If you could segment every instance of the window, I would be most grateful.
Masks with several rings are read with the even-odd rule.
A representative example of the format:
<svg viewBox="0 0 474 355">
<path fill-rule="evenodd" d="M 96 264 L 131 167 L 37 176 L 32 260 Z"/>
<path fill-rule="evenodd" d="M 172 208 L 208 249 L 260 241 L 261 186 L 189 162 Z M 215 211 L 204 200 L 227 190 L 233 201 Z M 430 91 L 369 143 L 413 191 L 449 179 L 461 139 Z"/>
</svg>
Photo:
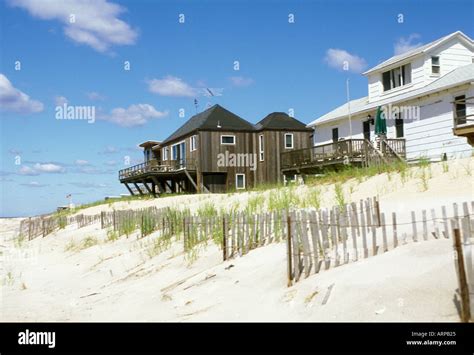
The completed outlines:
<svg viewBox="0 0 474 355">
<path fill-rule="evenodd" d="M 364 139 L 370 140 L 370 121 L 368 120 L 363 122 L 363 133 Z"/>
<path fill-rule="evenodd" d="M 171 160 L 173 160 L 183 162 L 186 160 L 186 154 L 185 141 L 181 141 L 181 142 L 171 145 Z"/>
<path fill-rule="evenodd" d="M 293 135 L 292 133 L 288 133 L 286 134 L 285 135 L 285 148 L 288 149 L 293 149 Z"/>
<path fill-rule="evenodd" d="M 263 135 L 259 135 L 259 161 L 264 161 L 264 135 L 262 134 Z"/>
<path fill-rule="evenodd" d="M 401 66 L 385 72 L 382 75 L 382 80 L 384 92 L 401 86 L 403 86 L 411 83 L 411 64 L 408 64 Z"/>
<path fill-rule="evenodd" d="M 404 137 L 404 128 L 403 119 L 401 116 L 401 114 L 397 114 L 399 115 L 395 118 L 395 124 L 396 138 L 400 138 Z"/>
<path fill-rule="evenodd" d="M 236 174 L 236 189 L 245 189 L 245 174 Z"/>
<path fill-rule="evenodd" d="M 466 95 L 462 95 L 460 96 L 455 97 L 454 108 L 455 112 L 454 112 L 456 123 L 457 125 L 466 124 Z"/>
<path fill-rule="evenodd" d="M 191 135 L 190 142 L 190 150 L 191 152 L 197 150 L 196 139 L 196 135 L 192 136 Z"/>
<path fill-rule="evenodd" d="M 439 75 L 440 73 L 440 60 L 439 56 L 432 56 L 431 58 L 431 62 L 432 74 L 435 75 Z"/>
<path fill-rule="evenodd" d="M 333 143 L 339 142 L 338 141 L 339 139 L 338 128 L 333 128 L 332 131 L 332 137 Z"/>
<path fill-rule="evenodd" d="M 167 147 L 163 149 L 163 160 L 168 160 L 168 147 Z"/>
<path fill-rule="evenodd" d="M 235 136 L 231 135 L 221 135 L 221 144 L 224 145 L 235 145 Z"/>
</svg>

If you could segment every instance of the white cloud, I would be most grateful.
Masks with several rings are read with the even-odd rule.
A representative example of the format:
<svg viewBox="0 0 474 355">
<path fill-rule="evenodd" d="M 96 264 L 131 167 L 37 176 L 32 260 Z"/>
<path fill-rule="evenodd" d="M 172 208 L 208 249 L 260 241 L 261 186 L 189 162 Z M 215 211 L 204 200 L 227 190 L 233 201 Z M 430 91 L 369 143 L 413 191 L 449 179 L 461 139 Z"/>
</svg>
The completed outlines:
<svg viewBox="0 0 474 355">
<path fill-rule="evenodd" d="M 86 95 L 88 98 L 89 99 L 93 101 L 102 101 L 106 98 L 104 96 L 96 92 L 87 92 Z"/>
<path fill-rule="evenodd" d="M 99 152 L 99 154 L 111 154 L 118 153 L 119 151 L 119 149 L 113 146 L 109 146 L 105 147 L 103 151 Z"/>
<path fill-rule="evenodd" d="M 157 111 L 152 105 L 146 104 L 135 104 L 130 106 L 127 108 L 114 108 L 109 115 L 102 115 L 97 118 L 99 119 L 111 122 L 119 125 L 124 127 L 128 127 L 139 126 L 144 125 L 147 121 L 151 119 L 155 119 L 165 117 L 168 115 L 168 111 Z"/>
<path fill-rule="evenodd" d="M 15 88 L 6 76 L 0 73 L 0 106 L 2 110 L 25 114 L 35 113 L 43 111 L 44 105 L 40 102 L 36 100 L 32 100 L 28 95 L 19 90 Z"/>
<path fill-rule="evenodd" d="M 84 166 L 89 165 L 89 161 L 80 159 L 79 159 L 75 161 L 75 164 L 79 166 Z"/>
<path fill-rule="evenodd" d="M 41 184 L 41 183 L 34 181 L 32 181 L 28 183 L 24 183 L 20 184 L 23 186 L 30 187 L 44 187 L 49 185 L 45 184 Z"/>
<path fill-rule="evenodd" d="M 65 168 L 59 165 L 51 163 L 38 163 L 34 164 L 33 169 L 37 171 L 37 172 L 52 173 L 61 173 L 65 172 Z"/>
<path fill-rule="evenodd" d="M 242 87 L 248 86 L 254 83 L 254 80 L 251 78 L 239 76 L 234 76 L 229 78 L 233 86 Z"/>
<path fill-rule="evenodd" d="M 198 95 L 198 90 L 192 87 L 181 79 L 176 77 L 171 76 L 167 76 L 162 79 L 153 79 L 148 81 L 149 91 L 156 94 L 163 96 L 188 97 L 194 97 Z"/>
<path fill-rule="evenodd" d="M 106 52 L 112 45 L 129 45 L 135 43 L 137 36 L 137 32 L 126 23 L 117 17 L 127 9 L 117 4 L 111 3 L 106 0 L 66 0 L 60 1 L 48 0 L 10 0 L 10 4 L 15 7 L 19 7 L 28 11 L 31 16 L 39 18 L 43 20 L 56 20 L 61 22 L 64 26 L 64 32 L 67 37 L 78 43 L 87 45 L 100 52 Z M 70 21 L 74 15 L 74 22 Z"/>
<path fill-rule="evenodd" d="M 67 172 L 65 168 L 57 164 L 51 163 L 36 163 L 31 166 L 24 165 L 19 169 L 19 173 L 20 175 L 24 175 L 35 176 L 40 174 L 41 173 L 62 173 Z"/>
<path fill-rule="evenodd" d="M 34 176 L 35 175 L 39 175 L 39 173 L 35 170 L 32 168 L 28 166 L 22 166 L 19 171 L 19 174 L 24 175 Z"/>
<path fill-rule="evenodd" d="M 352 54 L 342 49 L 331 49 L 333 48 L 327 50 L 325 60 L 329 66 L 335 68 L 339 70 L 344 70 L 345 65 L 348 64 L 348 71 L 356 73 L 361 73 L 366 68 L 367 64 L 364 58 L 362 58 L 354 54 Z"/>
<path fill-rule="evenodd" d="M 417 41 L 420 37 L 420 35 L 415 33 L 411 34 L 407 37 L 401 37 L 395 42 L 394 47 L 394 55 L 399 55 L 414 49 L 422 45 L 422 42 Z"/>
<path fill-rule="evenodd" d="M 98 183 L 80 182 L 71 182 L 70 184 L 77 187 L 82 188 L 103 188 L 107 187 L 107 185 L 102 183 Z"/>
<path fill-rule="evenodd" d="M 54 99 L 56 107 L 57 106 L 63 106 L 64 104 L 68 104 L 68 101 L 66 97 L 62 96 L 56 96 Z"/>
</svg>

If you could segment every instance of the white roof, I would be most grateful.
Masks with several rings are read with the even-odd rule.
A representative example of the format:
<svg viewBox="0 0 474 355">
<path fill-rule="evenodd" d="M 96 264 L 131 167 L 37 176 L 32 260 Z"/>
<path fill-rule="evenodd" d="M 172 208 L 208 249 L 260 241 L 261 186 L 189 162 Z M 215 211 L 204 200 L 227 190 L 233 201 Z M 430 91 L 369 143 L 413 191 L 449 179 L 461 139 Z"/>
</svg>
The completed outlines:
<svg viewBox="0 0 474 355">
<path fill-rule="evenodd" d="M 370 103 L 368 101 L 368 96 L 350 101 L 351 115 L 359 114 L 364 112 L 373 110 L 380 106 L 407 100 L 466 83 L 474 83 L 474 64 L 470 64 L 454 70 L 425 86 L 421 88 L 403 93 L 397 96 L 375 101 Z M 310 123 L 308 126 L 312 127 L 343 118 L 345 118 L 349 115 L 348 104 L 346 103 L 333 110 Z"/>
<path fill-rule="evenodd" d="M 429 43 L 399 55 L 394 56 L 372 68 L 363 73 L 365 75 L 379 70 L 405 60 L 412 57 L 416 56 L 422 53 L 425 53 L 453 38 L 454 37 L 458 37 L 462 40 L 467 41 L 472 47 L 474 44 L 473 40 L 462 32 L 461 31 L 457 31 L 448 35 Z"/>
</svg>

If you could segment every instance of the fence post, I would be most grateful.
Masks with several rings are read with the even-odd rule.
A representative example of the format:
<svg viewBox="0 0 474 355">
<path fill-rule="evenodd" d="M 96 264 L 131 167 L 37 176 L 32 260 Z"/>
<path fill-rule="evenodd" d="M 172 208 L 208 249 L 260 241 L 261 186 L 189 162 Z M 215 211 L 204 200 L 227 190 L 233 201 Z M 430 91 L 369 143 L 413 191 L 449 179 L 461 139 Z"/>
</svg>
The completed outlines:
<svg viewBox="0 0 474 355">
<path fill-rule="evenodd" d="M 377 197 L 375 197 L 373 198 L 375 209 L 376 214 L 377 218 L 377 222 L 379 228 L 381 225 L 381 219 L 380 208 L 379 201 Z"/>
<path fill-rule="evenodd" d="M 394 212 L 392 212 L 392 218 L 393 230 L 394 248 L 398 247 L 398 243 L 397 226 L 397 222 L 396 213 Z"/>
<path fill-rule="evenodd" d="M 469 292 L 467 283 L 466 272 L 464 262 L 464 257 L 461 244 L 461 239 L 460 232 L 459 228 L 455 228 L 453 231 L 456 254 L 457 264 L 458 270 L 461 300 L 462 309 L 461 310 L 461 322 L 469 322 L 471 316 L 470 313 L 470 309 Z"/>
<path fill-rule="evenodd" d="M 113 210 L 113 230 L 116 231 L 116 212 L 117 211 Z"/>
<path fill-rule="evenodd" d="M 28 237 L 30 241 L 31 239 L 31 217 L 29 217 L 28 224 Z"/>
<path fill-rule="evenodd" d="M 44 233 L 46 232 L 45 229 L 45 222 L 43 216 L 41 220 L 42 222 L 42 230 L 43 238 L 44 238 L 46 234 Z"/>
<path fill-rule="evenodd" d="M 287 215 L 287 274 L 288 282 L 287 286 L 289 287 L 292 286 L 292 245 L 291 224 L 291 216 L 289 212 Z"/>
<path fill-rule="evenodd" d="M 101 229 L 105 228 L 104 227 L 104 211 L 102 211 L 100 216 L 101 220 L 100 218 L 101 222 Z"/>
<path fill-rule="evenodd" d="M 227 257 L 227 239 L 226 222 L 226 218 L 224 214 L 222 221 L 223 231 L 223 239 L 222 243 L 223 251 L 223 261 L 226 261 Z"/>
<path fill-rule="evenodd" d="M 416 221 L 415 212 L 413 211 L 411 212 L 412 226 L 413 239 L 416 243 L 418 241 L 417 236 L 417 230 Z"/>
<path fill-rule="evenodd" d="M 187 216 L 183 217 L 183 242 L 184 252 L 188 251 L 187 250 L 187 245 L 186 228 L 186 217 Z"/>
</svg>

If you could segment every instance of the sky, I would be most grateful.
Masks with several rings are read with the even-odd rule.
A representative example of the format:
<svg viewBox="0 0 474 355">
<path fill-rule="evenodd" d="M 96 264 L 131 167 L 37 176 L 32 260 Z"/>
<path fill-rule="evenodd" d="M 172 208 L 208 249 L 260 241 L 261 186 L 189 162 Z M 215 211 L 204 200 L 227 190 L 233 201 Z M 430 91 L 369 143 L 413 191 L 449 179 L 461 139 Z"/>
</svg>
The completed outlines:
<svg viewBox="0 0 474 355">
<path fill-rule="evenodd" d="M 468 0 L 441 1 L 389 0 L 354 1 L 283 1 L 243 0 L 161 1 L 139 0 L 130 1 L 82 0 L 47 1 L 35 0 L 8 0 L 0 2 L 0 146 L 0 217 L 29 216 L 54 211 L 58 206 L 68 204 L 67 194 L 76 205 L 128 192 L 118 181 L 118 170 L 142 162 L 143 154 L 137 146 L 143 141 L 165 139 L 194 114 L 214 104 L 219 104 L 254 124 L 273 111 L 292 112 L 301 122 L 308 123 L 346 101 L 346 79 L 350 82 L 351 99 L 367 96 L 367 79 L 361 73 L 392 56 L 459 30 L 473 38 L 474 1 Z M 66 108 L 87 107 L 91 116 L 83 116 L 77 111 L 70 120 L 60 114 Z M 342 70 L 344 61 L 349 62 L 349 70 Z"/>
</svg>

